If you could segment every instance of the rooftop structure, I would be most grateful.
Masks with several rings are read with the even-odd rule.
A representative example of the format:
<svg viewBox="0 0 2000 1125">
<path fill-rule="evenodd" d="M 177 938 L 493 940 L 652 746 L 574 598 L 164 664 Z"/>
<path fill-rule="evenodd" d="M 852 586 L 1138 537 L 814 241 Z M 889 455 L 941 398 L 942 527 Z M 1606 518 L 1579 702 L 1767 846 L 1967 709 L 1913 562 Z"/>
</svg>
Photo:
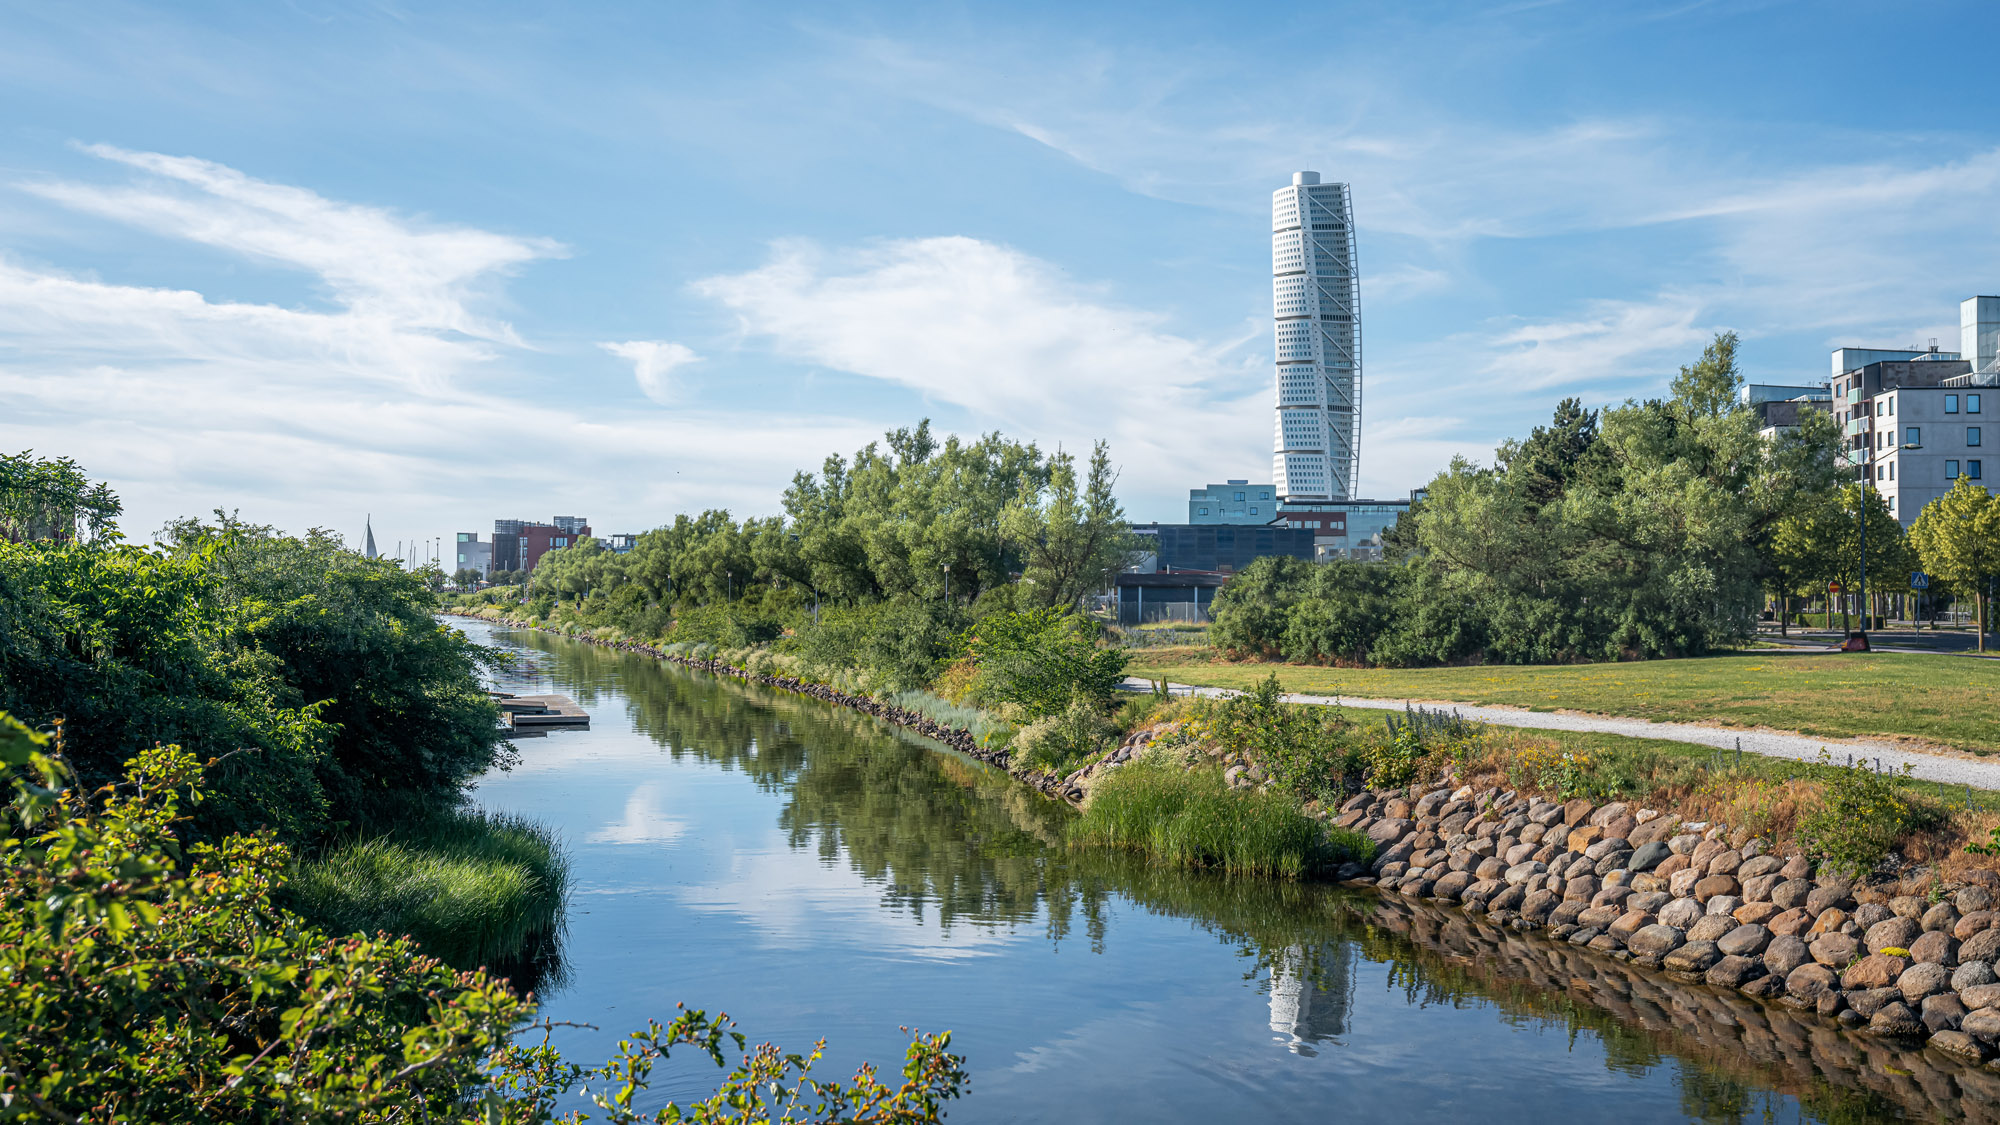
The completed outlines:
<svg viewBox="0 0 2000 1125">
<path fill-rule="evenodd" d="M 1234 524 L 1257 525 L 1270 523 L 1276 509 L 1273 484 L 1252 484 L 1246 480 L 1229 480 L 1223 483 L 1190 490 L 1188 520 L 1189 524 Z"/>
</svg>

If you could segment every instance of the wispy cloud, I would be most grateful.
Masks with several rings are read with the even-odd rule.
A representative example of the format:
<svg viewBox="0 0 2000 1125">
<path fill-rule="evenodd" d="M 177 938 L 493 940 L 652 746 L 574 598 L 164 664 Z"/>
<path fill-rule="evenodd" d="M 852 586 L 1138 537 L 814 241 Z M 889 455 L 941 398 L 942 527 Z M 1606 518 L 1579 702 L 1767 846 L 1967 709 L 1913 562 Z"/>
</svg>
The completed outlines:
<svg viewBox="0 0 2000 1125">
<path fill-rule="evenodd" d="M 1093 437 L 1111 438 L 1120 461 L 1167 480 L 1181 479 L 1204 463 L 1242 464 L 1245 450 L 1270 439 L 1265 418 L 1243 427 L 1232 399 L 1266 379 L 1232 354 L 1242 340 L 1213 344 L 1172 333 L 1158 314 L 1118 304 L 1104 290 L 1067 281 L 1053 265 L 1005 246 L 961 236 L 891 241 L 835 251 L 801 240 L 777 245 L 766 264 L 746 272 L 705 278 L 694 289 L 735 313 L 745 334 L 790 358 L 902 386 L 968 411 L 979 426 L 996 426 L 1078 447 Z"/>
<path fill-rule="evenodd" d="M 600 343 L 601 348 L 634 364 L 636 384 L 646 397 L 661 405 L 675 405 L 675 398 L 672 372 L 701 358 L 690 348 L 677 342 L 636 340 L 632 341 Z"/>
<path fill-rule="evenodd" d="M 261 181 L 211 162 L 99 148 L 90 151 L 142 172 L 137 182 L 112 187 L 63 181 L 28 184 L 36 195 L 74 209 L 305 272 L 326 288 L 328 307 L 315 309 L 211 299 L 199 291 L 123 284 L 0 260 L 0 448 L 47 448 L 49 436 L 126 495 L 130 531 L 142 535 L 170 517 L 226 506 L 293 528 L 343 524 L 365 497 L 390 498 L 427 535 L 471 517 L 462 500 L 469 491 L 508 494 L 511 514 L 586 508 L 651 514 L 720 504 L 760 510 L 790 472 L 761 453 L 771 448 L 846 449 L 872 436 L 878 427 L 835 416 L 793 417 L 766 411 L 689 411 L 639 418 L 585 411 L 539 389 L 532 371 L 516 361 L 535 354 L 493 310 L 506 272 L 561 249 L 552 242 L 424 222 Z M 663 380 L 680 346 L 660 342 L 644 361 Z M 519 394 L 486 389 L 498 376 Z"/>
</svg>

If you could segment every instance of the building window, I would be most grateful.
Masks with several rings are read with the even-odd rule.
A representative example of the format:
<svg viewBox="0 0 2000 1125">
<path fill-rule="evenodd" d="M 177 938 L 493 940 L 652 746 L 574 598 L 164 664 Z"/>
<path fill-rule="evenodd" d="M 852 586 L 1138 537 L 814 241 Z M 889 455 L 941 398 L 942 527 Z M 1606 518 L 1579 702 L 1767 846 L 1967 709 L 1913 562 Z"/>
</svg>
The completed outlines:
<svg viewBox="0 0 2000 1125">
<path fill-rule="evenodd" d="M 1886 465 L 1876 465 L 1876 472 L 1875 476 L 1876 480 L 1881 481 L 1886 479 Z"/>
<path fill-rule="evenodd" d="M 1979 413 L 1981 408 L 1980 405 L 1980 395 L 1976 394 L 1968 394 L 1966 397 L 1966 413 Z"/>
<path fill-rule="evenodd" d="M 1202 516 L 1207 516 L 1210 510 L 1206 507 L 1202 507 L 1198 509 L 1198 514 Z"/>
<path fill-rule="evenodd" d="M 1886 413 L 1886 400 L 1876 402 L 1875 414 L 1880 417 Z"/>
<path fill-rule="evenodd" d="M 1896 511 L 1896 497 L 1892 495 L 1888 497 L 1888 509 L 1893 515 Z"/>
<path fill-rule="evenodd" d="M 1258 514 L 1259 510 L 1257 506 L 1254 505 L 1249 508 L 1249 514 Z"/>
<path fill-rule="evenodd" d="M 1982 466 L 1980 460 L 1968 460 L 1966 463 L 1966 476 L 1974 480 L 1981 479 L 1982 475 Z"/>
<path fill-rule="evenodd" d="M 1949 459 L 1945 461 L 1945 473 L 1946 479 L 1954 479 L 1958 477 L 1959 473 L 1959 464 L 1957 460 L 1951 460 Z"/>
<path fill-rule="evenodd" d="M 1958 413 L 1959 407 L 1959 396 L 1955 394 L 1946 394 L 1945 399 L 1944 413 L 1949 414 L 1953 414 Z"/>
<path fill-rule="evenodd" d="M 1888 408 L 1887 415 L 1893 417 L 1895 414 L 1895 400 L 1892 396 L 1887 402 Z"/>
<path fill-rule="evenodd" d="M 1981 436 L 1980 427 L 1967 427 L 1966 445 L 1970 447 L 1976 447 L 1981 445 Z"/>
<path fill-rule="evenodd" d="M 1235 493 L 1234 499 L 1239 502 L 1246 500 L 1246 494 L 1240 491 Z"/>
<path fill-rule="evenodd" d="M 1906 433 L 1906 444 L 1913 447 L 1921 445 L 1919 427 L 1908 427 Z"/>
<path fill-rule="evenodd" d="M 1895 462 L 1889 462 L 1887 467 L 1888 469 L 1888 480 L 1892 482 L 1896 479 L 1896 473 Z"/>
</svg>

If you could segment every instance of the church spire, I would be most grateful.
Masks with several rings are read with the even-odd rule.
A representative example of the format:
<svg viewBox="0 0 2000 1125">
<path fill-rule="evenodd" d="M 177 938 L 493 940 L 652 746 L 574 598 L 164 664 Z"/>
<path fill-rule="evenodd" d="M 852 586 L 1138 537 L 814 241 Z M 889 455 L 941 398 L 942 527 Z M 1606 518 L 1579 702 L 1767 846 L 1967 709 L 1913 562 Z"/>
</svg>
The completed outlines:
<svg viewBox="0 0 2000 1125">
<path fill-rule="evenodd" d="M 365 523 L 365 533 L 363 551 L 364 557 L 372 559 L 378 557 L 378 550 L 372 532 L 372 514 L 370 514 Z"/>
</svg>

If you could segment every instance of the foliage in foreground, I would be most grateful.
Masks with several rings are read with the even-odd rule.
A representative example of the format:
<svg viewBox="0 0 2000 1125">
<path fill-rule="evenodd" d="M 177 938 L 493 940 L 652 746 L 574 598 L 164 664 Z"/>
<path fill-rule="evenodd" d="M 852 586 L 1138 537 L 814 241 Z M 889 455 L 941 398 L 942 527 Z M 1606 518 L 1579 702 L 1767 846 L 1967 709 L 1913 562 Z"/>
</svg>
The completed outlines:
<svg viewBox="0 0 2000 1125">
<path fill-rule="evenodd" d="M 584 1120 L 581 1111 L 558 1115 L 558 1101 L 581 1091 L 609 1122 L 823 1121 L 905 1123 L 936 1121 L 966 1080 L 961 1060 L 947 1051 L 950 1035 L 913 1035 L 900 1086 L 890 1087 L 865 1066 L 850 1082 L 821 1082 L 809 1074 L 820 1048 L 803 1057 L 760 1045 L 727 1074 L 714 1096 L 649 1112 L 636 1110 L 655 1064 L 675 1048 L 689 1048 L 725 1066 L 724 1050 L 748 1045 L 725 1016 L 689 1010 L 621 1041 L 619 1054 L 603 1067 L 578 1068 L 546 1046 L 518 1044 L 534 1005 L 481 972 L 454 972 L 404 938 L 328 937 L 273 904 L 290 856 L 267 832 L 184 848 L 175 831 L 183 808 L 199 799 L 200 766 L 179 747 L 155 747 L 135 758 L 124 783 L 88 793 L 62 789 L 69 772 L 43 739 L 0 712 L 0 765 L 10 790 L 0 856 L 0 1120 L 177 1122 L 420 1121 L 499 1124 Z"/>
<path fill-rule="evenodd" d="M 0 542 L 0 707 L 36 724 L 64 718 L 71 765 L 89 787 L 115 781 L 125 760 L 154 743 L 177 743 L 207 757 L 250 746 L 258 752 L 226 760 L 207 780 L 212 799 L 196 811 L 200 830 L 212 836 L 270 826 L 291 842 L 319 839 L 344 819 L 359 828 L 399 824 L 409 809 L 454 800 L 463 784 L 502 758 L 497 713 L 477 681 L 481 650 L 431 618 L 437 601 L 422 579 L 385 560 L 366 560 L 323 531 L 295 539 L 225 517 L 212 527 L 185 520 L 167 529 L 167 550 L 121 544 L 109 533 L 90 540 Z"/>
<path fill-rule="evenodd" d="M 495 966 L 556 933 L 561 925 L 566 896 L 567 863 L 555 834 L 545 825 L 516 815 L 464 808 L 441 813 L 385 836 L 338 844 L 299 863 L 285 887 L 280 901 L 331 933 L 391 931 L 415 938 L 428 954 L 458 968 Z"/>
<path fill-rule="evenodd" d="M 1330 829 L 1305 813 L 1289 793 L 1231 791 L 1214 769 L 1185 769 L 1173 763 L 1148 756 L 1108 773 L 1095 785 L 1084 812 L 1071 829 L 1075 844 L 1138 850 L 1174 866 L 1218 869 L 1228 874 L 1294 879 L 1309 877 L 1348 861 L 1365 860 L 1374 850 L 1365 838 L 1337 827 Z"/>
</svg>

